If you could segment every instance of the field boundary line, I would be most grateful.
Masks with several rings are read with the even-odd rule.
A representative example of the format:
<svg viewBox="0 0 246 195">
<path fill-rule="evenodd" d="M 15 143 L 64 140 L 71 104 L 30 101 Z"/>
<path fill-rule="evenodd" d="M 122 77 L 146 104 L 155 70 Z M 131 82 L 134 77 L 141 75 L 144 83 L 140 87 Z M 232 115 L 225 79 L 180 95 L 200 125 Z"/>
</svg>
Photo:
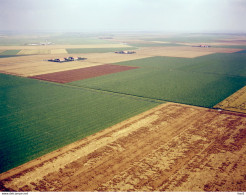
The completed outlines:
<svg viewBox="0 0 246 195">
<path fill-rule="evenodd" d="M 80 86 L 74 85 L 63 83 L 64 84 L 54 83 L 59 85 L 62 86 L 71 87 L 73 88 L 82 89 L 95 92 L 98 93 L 103 93 L 113 95 L 125 97 L 129 97 L 133 99 L 136 99 L 144 101 L 152 102 L 157 103 L 161 103 L 161 104 L 163 103 L 170 102 L 172 101 L 168 101 L 160 99 L 151 98 L 142 96 L 138 96 L 133 94 L 129 94 L 125 93 L 112 91 L 108 90 L 104 90 L 104 89 L 88 87 L 84 86 Z M 175 101 L 174 103 L 176 103 Z"/>
</svg>

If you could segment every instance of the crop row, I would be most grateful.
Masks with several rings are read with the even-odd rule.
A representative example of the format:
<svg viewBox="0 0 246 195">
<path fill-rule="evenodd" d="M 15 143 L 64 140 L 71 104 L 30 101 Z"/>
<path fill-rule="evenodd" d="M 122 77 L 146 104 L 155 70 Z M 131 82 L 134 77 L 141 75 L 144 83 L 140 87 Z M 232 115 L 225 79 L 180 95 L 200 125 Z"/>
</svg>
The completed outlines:
<svg viewBox="0 0 246 195">
<path fill-rule="evenodd" d="M 114 96 L 66 86 L 30 79 L 0 74 L 0 107 L 1 111 L 0 120 L 0 156 L 0 163 L 1 165 L 0 172 L 3 172 L 68 144 L 83 138 L 128 118 L 158 105 L 157 103 L 142 101 L 124 97 Z"/>
<path fill-rule="evenodd" d="M 112 91 L 119 93 L 131 94 L 137 96 L 145 97 L 167 101 L 175 102 L 206 107 L 212 107 L 239 89 L 246 85 L 246 78 L 242 76 L 246 73 L 245 68 L 246 58 L 241 54 L 215 54 L 191 59 L 164 57 L 154 57 L 118 63 L 120 65 L 135 66 L 142 67 L 137 69 L 129 71 L 78 81 L 70 83 L 72 85 Z M 234 76 L 231 75 L 233 72 Z"/>
</svg>

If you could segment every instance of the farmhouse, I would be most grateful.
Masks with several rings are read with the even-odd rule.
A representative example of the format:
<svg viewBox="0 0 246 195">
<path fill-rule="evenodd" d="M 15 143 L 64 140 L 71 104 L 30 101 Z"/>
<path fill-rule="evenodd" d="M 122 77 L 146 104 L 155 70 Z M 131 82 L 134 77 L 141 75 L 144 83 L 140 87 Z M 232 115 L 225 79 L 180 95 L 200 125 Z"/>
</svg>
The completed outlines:
<svg viewBox="0 0 246 195">
<path fill-rule="evenodd" d="M 53 62 L 57 62 L 61 63 L 64 62 L 77 61 L 81 60 L 85 60 L 88 58 L 77 57 L 73 57 L 69 56 L 71 57 L 63 58 L 50 59 L 47 61 Z"/>
<path fill-rule="evenodd" d="M 197 46 L 191 46 L 194 47 L 201 47 L 205 48 L 212 47 L 209 45 L 199 45 Z"/>
<path fill-rule="evenodd" d="M 117 51 L 114 53 L 123 54 L 132 54 L 137 52 L 131 51 Z"/>
</svg>

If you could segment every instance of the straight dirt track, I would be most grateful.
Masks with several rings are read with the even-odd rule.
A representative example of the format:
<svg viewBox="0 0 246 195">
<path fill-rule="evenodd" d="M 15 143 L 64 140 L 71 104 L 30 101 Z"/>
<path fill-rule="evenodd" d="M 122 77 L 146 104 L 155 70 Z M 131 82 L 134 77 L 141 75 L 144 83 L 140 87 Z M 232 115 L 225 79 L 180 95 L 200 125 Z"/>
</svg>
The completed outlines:
<svg viewBox="0 0 246 195">
<path fill-rule="evenodd" d="M 0 175 L 0 189 L 16 191 L 246 191 L 246 128 L 246 115 L 235 113 L 172 103 L 166 103 L 95 134 L 9 171 Z"/>
<path fill-rule="evenodd" d="M 124 71 L 139 68 L 137 67 L 133 67 L 116 65 L 112 65 L 108 64 L 110 65 L 102 65 L 84 68 L 72 70 L 64 71 L 53 73 L 46 74 L 33 76 L 28 78 L 32 78 L 42 80 L 50 81 L 60 83 L 66 83 L 74 81 L 86 79 L 100 76 Z"/>
</svg>

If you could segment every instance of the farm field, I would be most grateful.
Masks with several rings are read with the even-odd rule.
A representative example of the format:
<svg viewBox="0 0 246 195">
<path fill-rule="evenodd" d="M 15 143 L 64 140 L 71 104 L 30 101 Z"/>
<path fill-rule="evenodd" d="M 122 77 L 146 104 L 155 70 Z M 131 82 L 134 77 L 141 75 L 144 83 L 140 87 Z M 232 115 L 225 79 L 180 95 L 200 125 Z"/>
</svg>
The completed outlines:
<svg viewBox="0 0 246 195">
<path fill-rule="evenodd" d="M 112 52 L 124 50 L 133 50 L 138 48 L 134 47 L 129 47 L 128 45 L 128 47 L 110 48 L 79 48 L 65 49 L 68 51 L 66 52 L 70 54 L 85 53 L 103 53 Z"/>
<path fill-rule="evenodd" d="M 136 50 L 138 54 L 142 55 L 161 56 L 177 57 L 188 58 L 193 58 L 197 57 L 211 54 L 216 53 L 232 53 L 237 52 L 242 50 L 243 49 L 225 48 L 210 48 L 190 47 L 186 47 L 180 46 L 176 47 L 175 46 L 171 47 L 145 47 L 141 48 L 138 50 Z"/>
<path fill-rule="evenodd" d="M 125 48 L 130 47 L 130 48 L 132 47 L 124 44 L 120 44 L 116 43 L 117 44 L 90 44 L 72 45 L 39 45 L 35 46 L 31 45 L 13 46 L 0 46 L 0 50 L 42 50 L 61 49 L 68 48 L 72 49 L 89 48 Z"/>
<path fill-rule="evenodd" d="M 246 135 L 246 57 L 245 52 L 246 46 L 245 35 L 189 34 L 184 35 L 142 34 L 130 34 L 90 35 L 76 34 L 31 36 L 0 36 L 0 191 L 173 191 L 246 191 L 245 173 Z M 60 63 L 47 61 L 51 59 L 62 59 L 69 56 L 87 58 L 82 60 Z M 119 54 L 114 52 L 123 50 L 136 51 L 132 54 Z M 198 47 L 204 44 L 212 47 Z"/>
<path fill-rule="evenodd" d="M 88 60 L 82 61 L 75 61 L 67 63 L 56 63 L 52 62 L 44 61 L 44 59 L 48 60 L 54 58 L 54 55 L 35 55 L 31 56 L 23 56 L 19 57 L 5 58 L 1 59 L 0 64 L 0 72 L 8 74 L 17 75 L 26 77 L 30 76 L 43 74 L 62 71 L 67 70 L 77 69 L 80 68 L 94 66 L 99 65 L 102 63 L 90 62 L 86 61 Z M 67 54 L 56 54 L 55 57 L 57 58 L 61 58 L 68 57 L 71 55 Z"/>
<path fill-rule="evenodd" d="M 245 160 L 246 142 L 245 131 L 246 119 L 245 115 L 190 106 L 172 103 L 166 103 L 152 109 L 72 144 L 44 156 L 0 175 L 2 190 L 21 191 L 176 191 L 191 191 L 195 192 L 204 191 L 245 191 L 246 187 L 245 179 L 246 173 Z"/>
<path fill-rule="evenodd" d="M 241 112 L 246 113 L 246 87 L 243 87 L 243 88 L 239 90 L 221 102 L 214 106 L 214 108 L 218 108 L 222 109 L 227 110 L 238 112 Z"/>
<path fill-rule="evenodd" d="M 1 139 L 0 146 L 0 173 L 29 161 L 54 150 L 85 137 L 128 118 L 151 108 L 159 104 L 152 101 L 146 101 L 142 99 L 116 95 L 112 95 L 101 92 L 66 86 L 40 81 L 34 79 L 22 78 L 8 75 L 0 74 L 0 129 L 0 135 Z"/>
<path fill-rule="evenodd" d="M 158 57 L 153 57 L 116 63 L 116 64 L 129 66 L 140 67 L 139 69 L 88 79 L 69 83 L 71 85 L 116 92 L 117 93 L 127 94 L 161 100 L 187 104 L 206 107 L 212 107 L 246 85 L 246 77 L 240 76 L 244 74 L 246 60 L 245 56 L 237 54 L 213 54 L 208 56 L 204 56 L 192 59 L 186 58 Z M 224 74 L 218 74 L 218 71 L 213 74 L 211 72 L 201 71 L 195 71 L 197 67 L 207 67 L 211 66 L 216 70 L 223 69 L 223 67 L 236 67 L 231 62 L 236 59 L 237 69 L 234 69 L 236 76 L 230 76 L 232 71 L 228 72 L 228 75 Z M 210 58 L 214 62 L 211 64 Z M 192 68 L 194 67 L 194 72 Z"/>
<path fill-rule="evenodd" d="M 40 75 L 38 75 L 28 78 L 40 79 L 38 80 L 43 80 L 60 83 L 66 83 L 74 81 L 87 79 L 104 75 L 109 74 L 120 72 L 135 69 L 139 67 L 135 67 L 129 66 L 130 67 L 125 66 L 113 65 L 108 64 L 110 65 L 104 64 L 106 65 L 102 65 L 85 68 L 78 69 L 65 71 Z"/>
<path fill-rule="evenodd" d="M 41 55 L 23 56 L 19 57 L 5 58 L 1 59 L 0 64 L 0 72 L 10 74 L 22 76 L 26 77 L 31 76 L 49 73 L 82 68 L 93 66 L 101 65 L 105 64 L 114 63 L 130 60 L 139 59 L 145 58 L 150 56 L 133 54 L 129 55 L 124 55 L 112 53 L 88 53 L 86 54 L 75 54 L 78 56 L 82 56 L 88 59 L 81 61 L 75 61 L 67 63 L 57 63 L 45 61 L 44 60 L 55 58 L 61 58 L 68 57 L 72 54 L 57 54 Z"/>
</svg>

